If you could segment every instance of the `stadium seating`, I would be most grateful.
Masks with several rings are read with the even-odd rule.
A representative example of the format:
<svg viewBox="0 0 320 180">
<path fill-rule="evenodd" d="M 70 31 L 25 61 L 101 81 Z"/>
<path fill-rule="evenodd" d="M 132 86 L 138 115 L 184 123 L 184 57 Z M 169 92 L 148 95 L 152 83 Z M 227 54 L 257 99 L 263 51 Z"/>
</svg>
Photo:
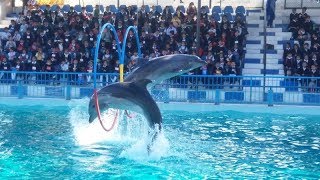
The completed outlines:
<svg viewBox="0 0 320 180">
<path fill-rule="evenodd" d="M 56 11 L 58 7 L 58 5 L 53 5 L 52 7 L 51 5 L 50 11 Z"/>
<path fill-rule="evenodd" d="M 115 5 L 109 5 L 109 8 L 110 12 L 115 13 L 119 12 L 118 11 L 118 10 Z"/>
<path fill-rule="evenodd" d="M 212 14 L 218 13 L 219 14 L 223 13 L 222 12 L 221 7 L 219 6 L 214 6 L 212 9 Z"/>
<path fill-rule="evenodd" d="M 83 8 L 79 5 L 75 5 L 74 8 L 75 12 L 80 13 L 82 9 Z"/>
<path fill-rule="evenodd" d="M 120 5 L 119 9 L 126 9 L 128 7 L 125 5 Z"/>
<path fill-rule="evenodd" d="M 69 12 L 70 10 L 70 5 L 64 5 L 61 10 L 64 12 Z"/>
<path fill-rule="evenodd" d="M 170 10 L 171 13 L 175 13 L 175 8 L 174 10 L 173 6 L 169 5 L 171 6 L 168 6 Z"/>
<path fill-rule="evenodd" d="M 238 14 L 238 13 L 243 14 L 247 13 L 246 12 L 245 7 L 243 6 L 237 6 L 236 9 L 235 13 Z"/>
<path fill-rule="evenodd" d="M 208 58 L 208 49 L 210 45 L 218 47 L 218 44 L 224 46 L 222 50 L 214 53 L 215 59 L 219 59 L 218 55 L 224 58 L 224 59 L 229 58 L 228 62 L 220 62 L 220 66 L 218 70 L 214 72 L 210 70 L 207 72 L 216 73 L 223 73 L 221 74 L 235 73 L 236 75 L 240 75 L 244 56 L 243 52 L 243 47 L 245 44 L 245 40 L 239 43 L 238 38 L 236 41 L 232 40 L 235 33 L 235 29 L 233 29 L 232 23 L 234 22 L 234 18 L 233 9 L 231 6 L 224 9 L 224 13 L 222 13 L 220 6 L 213 7 L 212 12 L 215 12 L 211 14 L 208 6 L 203 6 L 206 12 L 209 16 L 208 21 L 210 21 L 210 17 L 213 17 L 216 21 L 211 24 L 215 30 L 210 29 L 210 33 L 214 32 L 217 36 L 217 38 L 211 40 L 207 38 L 205 44 L 204 43 L 199 52 L 195 51 L 192 46 L 195 35 L 195 29 L 190 27 L 196 24 L 188 24 L 184 22 L 182 29 L 175 29 L 180 32 L 175 34 L 172 38 L 174 38 L 177 44 L 175 46 L 169 47 L 172 49 L 165 49 L 169 42 L 170 36 L 166 29 L 161 29 L 159 28 L 161 24 L 160 17 L 156 24 L 155 29 L 156 29 L 165 35 L 163 40 L 158 42 L 163 44 L 158 46 L 160 53 L 166 53 L 163 51 L 167 51 L 171 53 L 199 53 L 199 56 L 204 59 Z M 67 22 L 75 20 L 72 17 L 67 20 L 58 19 L 59 23 L 53 23 L 49 25 L 56 31 L 52 31 L 50 35 L 48 32 L 47 38 L 53 41 L 56 45 L 62 41 L 63 41 L 64 45 L 63 49 L 70 52 L 72 57 L 64 60 L 73 65 L 75 59 L 80 61 L 79 56 L 81 56 L 81 53 L 85 54 L 84 51 L 85 50 L 84 45 L 85 41 L 88 41 L 91 45 L 92 48 L 94 43 L 94 38 L 99 31 L 96 25 L 97 19 L 91 15 L 94 11 L 96 6 L 90 5 L 90 4 L 83 7 L 80 5 L 76 5 L 73 9 L 79 14 L 70 13 L 66 16 L 74 16 L 83 20 L 84 21 L 80 21 L 80 28 L 75 26 L 75 29 L 68 27 L 70 25 L 76 25 L 72 22 Z M 28 44 L 27 50 L 30 51 L 27 53 L 34 57 L 39 53 L 41 47 L 46 55 L 42 58 L 43 62 L 40 69 L 43 71 L 49 70 L 45 68 L 47 63 L 57 55 L 52 52 L 52 47 L 48 48 L 45 44 L 47 43 L 47 39 L 45 39 L 41 45 L 31 50 L 31 44 Z M 101 5 L 99 6 L 100 12 L 105 14 L 103 16 L 102 23 L 105 23 L 111 17 L 109 13 L 104 13 L 104 11 L 109 11 L 115 14 L 120 13 L 120 9 L 127 9 L 129 6 L 122 5 L 118 8 L 114 5 L 111 4 L 105 8 Z M 230 35 L 223 40 L 221 36 L 223 30 L 218 24 L 214 25 L 214 23 L 221 22 L 222 16 L 226 16 L 228 21 L 223 23 L 231 24 L 229 27 Z M 150 48 L 154 42 L 151 37 L 148 41 L 151 41 L 150 47 L 142 47 L 142 51 L 144 56 L 148 57 L 154 54 L 152 49 Z M 153 6 L 161 17 L 164 9 L 168 7 L 171 14 L 175 13 L 175 10 L 172 5 L 164 7 L 157 5 L 159 6 Z M 184 50 L 180 48 L 186 40 L 182 40 L 182 37 L 178 37 L 183 34 L 189 34 L 190 40 L 186 45 L 189 50 L 184 51 Z M 37 28 L 33 28 L 34 37 L 33 41 L 40 43 L 35 37 L 40 36 L 41 31 L 36 31 Z M 165 28 L 169 28 L 169 25 L 171 21 L 170 16 L 165 16 Z M 70 12 L 71 7 L 68 5 L 64 5 L 61 9 L 62 12 Z M 243 19 L 245 21 L 245 12 L 239 8 L 238 8 L 237 12 Z M 92 49 L 86 50 L 89 55 L 85 61 L 87 63 L 92 57 Z M 77 70 L 85 73 L 87 64 L 81 63 L 81 69 Z M 228 71 L 227 70 L 232 63 L 237 64 L 234 68 L 234 72 Z M 54 5 L 50 7 L 50 11 L 59 11 L 58 5 Z M 77 36 L 80 33 L 84 33 L 85 40 L 79 40 Z M 186 17 L 186 7 L 180 5 L 179 7 Z M 9 59 L 9 55 L 7 55 L 11 49 L 6 47 L 3 52 L 7 53 L 5 57 Z M 146 13 L 150 13 L 150 8 L 149 4 L 144 6 Z M 142 10 L 135 6 L 131 6 L 129 7 L 135 9 L 136 12 Z M 243 27 L 241 27 L 245 33 L 246 29 L 246 22 L 243 22 Z M 18 50 L 15 58 L 18 58 L 22 50 L 21 47 L 18 53 Z M 112 51 L 113 61 L 116 56 L 111 48 L 109 51 Z M 236 46 L 234 44 L 235 42 L 238 46 L 234 53 L 232 49 Z M 130 59 L 134 56 L 128 54 L 126 58 Z M 64 28 L 59 27 L 65 20 Z M 40 26 L 45 29 L 43 21 L 42 23 L 41 21 Z M 76 45 L 69 44 L 74 40 L 75 40 Z M 52 35 L 57 33 L 61 35 L 55 37 Z M 153 36 L 154 32 L 150 32 L 148 36 Z M 55 64 L 55 71 L 59 70 L 58 69 L 57 64 Z M 233 54 L 226 54 L 229 49 Z M 27 36 L 22 33 L 24 41 Z M 206 73 L 207 71 L 200 71 L 196 73 Z M 125 18 L 120 15 L 115 18 Z M 139 23 L 141 23 L 138 27 L 143 24 L 139 18 Z M 85 25 L 89 24 L 89 28 L 86 29 Z M 121 39 L 121 31 L 116 32 L 119 34 Z M 207 34 L 203 35 L 207 37 L 209 32 L 208 30 Z M 38 16 L 35 12 L 33 16 Z M 46 6 L 42 6 L 41 8 L 46 8 Z M 195 23 L 195 21 L 191 21 L 190 23 Z M 244 40 L 246 38 L 244 34 L 243 36 Z M 103 55 L 101 51 L 99 56 Z M 214 61 L 215 65 L 216 66 L 217 61 Z M 64 59 L 64 56 L 60 57 L 58 57 Z M 38 59 L 42 56 L 37 56 Z M 50 13 L 47 15 L 51 17 Z M 81 26 L 83 22 L 84 27 Z M 181 15 L 180 18 L 184 18 Z M 87 11 L 82 11 L 85 9 Z M 59 12 L 58 14 L 62 16 Z M 86 30 L 81 30 L 84 28 Z M 46 30 L 47 32 L 51 30 Z M 63 31 L 68 31 L 67 33 Z M 61 59 L 59 59 L 60 64 Z M 131 62 L 130 60 L 126 62 Z M 117 26 L 118 24 L 114 24 Z"/>
<path fill-rule="evenodd" d="M 234 12 L 233 7 L 231 6 L 226 6 L 223 11 L 225 15 L 226 14 L 228 13 L 233 14 Z"/>
<path fill-rule="evenodd" d="M 186 11 L 184 6 L 182 5 L 180 5 L 178 6 L 182 13 L 185 13 Z"/>
<path fill-rule="evenodd" d="M 160 5 L 156 5 L 158 6 L 155 6 L 157 12 L 161 14 L 163 11 L 162 7 Z M 173 13 L 172 11 L 171 13 Z"/>
<path fill-rule="evenodd" d="M 94 9 L 93 11 L 93 6 L 91 5 L 86 5 L 86 12 L 91 13 L 93 13 Z"/>
</svg>

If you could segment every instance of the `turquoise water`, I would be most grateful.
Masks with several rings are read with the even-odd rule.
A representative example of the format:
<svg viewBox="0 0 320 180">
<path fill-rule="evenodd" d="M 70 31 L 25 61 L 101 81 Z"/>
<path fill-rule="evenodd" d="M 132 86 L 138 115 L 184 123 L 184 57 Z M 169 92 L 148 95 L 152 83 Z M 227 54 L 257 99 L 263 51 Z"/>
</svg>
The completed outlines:
<svg viewBox="0 0 320 180">
<path fill-rule="evenodd" d="M 150 155 L 146 152 L 146 144 L 148 140 L 144 135 L 147 130 L 144 119 L 138 116 L 131 119 L 122 117 L 116 130 L 111 133 L 104 132 L 97 123 L 88 125 L 87 120 L 87 100 L 73 102 L 68 105 L 54 106 L 35 105 L 31 103 L 27 105 L 0 105 L 0 179 L 24 178 L 87 179 L 111 179 L 115 178 L 146 179 L 167 179 L 240 178 L 250 178 L 259 179 L 264 177 L 298 179 L 320 179 L 320 115 L 297 115 L 262 113 L 246 113 L 238 111 L 200 112 L 170 111 L 163 111 L 163 133 L 156 142 Z"/>
</svg>

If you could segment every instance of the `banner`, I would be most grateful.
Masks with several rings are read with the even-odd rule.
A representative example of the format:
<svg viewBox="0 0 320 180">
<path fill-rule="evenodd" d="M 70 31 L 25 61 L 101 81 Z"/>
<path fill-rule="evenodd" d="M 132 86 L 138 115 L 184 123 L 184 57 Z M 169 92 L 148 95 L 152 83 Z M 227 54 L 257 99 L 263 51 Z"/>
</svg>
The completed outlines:
<svg viewBox="0 0 320 180">
<path fill-rule="evenodd" d="M 60 6 L 64 5 L 64 0 L 37 0 L 36 4 L 37 3 L 39 5 L 51 5 L 49 6 L 56 5 L 60 5 Z"/>
</svg>

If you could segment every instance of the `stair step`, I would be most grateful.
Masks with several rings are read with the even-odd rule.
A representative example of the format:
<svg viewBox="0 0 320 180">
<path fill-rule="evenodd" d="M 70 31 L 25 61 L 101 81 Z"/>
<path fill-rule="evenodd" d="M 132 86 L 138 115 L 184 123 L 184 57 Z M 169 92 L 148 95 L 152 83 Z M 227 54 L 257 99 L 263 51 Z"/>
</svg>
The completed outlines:
<svg viewBox="0 0 320 180">
<path fill-rule="evenodd" d="M 281 59 L 283 56 L 283 54 L 267 54 L 266 57 L 267 59 L 271 58 L 276 59 Z"/>
<path fill-rule="evenodd" d="M 247 69 L 263 69 L 264 68 L 263 64 L 259 63 L 260 64 L 254 64 L 246 63 L 248 64 L 244 64 L 244 68 Z"/>
<path fill-rule="evenodd" d="M 267 61 L 268 64 L 282 64 L 283 61 L 282 58 L 268 58 Z"/>
<path fill-rule="evenodd" d="M 270 69 L 283 70 L 283 65 L 281 64 L 266 64 L 266 69 Z"/>
<path fill-rule="evenodd" d="M 250 28 L 259 28 L 260 27 L 259 24 L 247 24 L 247 27 Z"/>
<path fill-rule="evenodd" d="M 269 32 L 282 32 L 282 28 L 266 28 L 266 31 Z"/>
<path fill-rule="evenodd" d="M 259 58 L 245 58 L 244 61 L 245 64 L 260 64 L 261 63 L 261 59 Z"/>
<path fill-rule="evenodd" d="M 0 29 L 4 29 L 4 28 L 8 27 L 8 25 L 2 24 L 0 24 Z"/>
<path fill-rule="evenodd" d="M 261 69 L 257 68 L 255 69 L 251 68 L 249 69 L 244 68 L 242 71 L 242 74 L 245 75 L 260 75 L 261 73 Z"/>
<path fill-rule="evenodd" d="M 268 43 L 268 41 L 273 41 L 278 42 L 276 41 L 288 40 L 283 38 L 285 37 L 279 36 L 267 36 L 266 38 Z M 264 36 L 250 36 L 250 34 L 247 38 L 247 40 L 252 41 L 250 40 L 255 41 L 262 41 L 263 43 L 264 39 Z M 271 44 L 273 44 L 272 42 Z"/>
<path fill-rule="evenodd" d="M 265 34 L 264 32 L 259 32 L 259 36 L 266 36 L 264 35 L 269 36 L 276 36 L 276 33 L 274 32 L 268 32 L 268 30 Z"/>
<path fill-rule="evenodd" d="M 266 54 L 278 54 L 278 51 L 276 50 L 266 50 Z M 260 50 L 260 54 L 261 52 L 263 55 L 264 51 L 265 50 Z"/>
<path fill-rule="evenodd" d="M 20 16 L 16 13 L 9 13 L 9 15 L 8 13 L 6 17 L 17 18 Z"/>
<path fill-rule="evenodd" d="M 6 25 L 10 25 L 11 24 L 11 20 L 1 20 L 0 23 Z"/>
<path fill-rule="evenodd" d="M 250 53 L 252 54 L 247 53 L 245 56 L 247 57 L 245 58 L 254 59 L 262 59 L 263 58 L 263 54 L 256 54 Z"/>
<path fill-rule="evenodd" d="M 283 75 L 284 73 L 284 71 L 283 70 L 271 69 L 267 69 L 265 70 L 261 69 L 261 74 L 264 74 L 264 72 L 269 75 L 269 74 L 278 75 Z"/>
<path fill-rule="evenodd" d="M 256 64 L 252 64 L 248 63 L 244 65 L 244 68 L 247 69 L 262 69 L 260 70 L 264 69 L 264 67 L 263 63 Z M 266 64 L 266 69 L 271 70 L 283 70 L 283 65 L 281 64 Z"/>
<path fill-rule="evenodd" d="M 262 11 L 262 9 L 251 9 L 247 10 L 247 13 L 261 13 Z"/>
<path fill-rule="evenodd" d="M 15 17 L 8 17 L 8 16 L 3 19 L 5 20 L 11 20 L 9 21 L 13 20 L 17 20 L 19 18 Z"/>
<path fill-rule="evenodd" d="M 259 54 L 261 50 L 259 49 L 247 49 L 246 52 L 246 54 Z"/>
<path fill-rule="evenodd" d="M 261 40 L 247 40 L 246 43 L 249 44 L 261 44 Z"/>
<path fill-rule="evenodd" d="M 264 20 L 264 16 L 246 16 L 247 23 L 248 22 L 250 22 L 252 20 L 262 20 L 263 21 Z"/>
<path fill-rule="evenodd" d="M 249 50 L 254 50 L 259 49 L 259 50 L 264 48 L 263 45 L 264 44 L 246 44 L 246 49 Z M 283 50 L 283 45 L 274 45 L 274 49 L 278 51 L 281 50 Z"/>
</svg>

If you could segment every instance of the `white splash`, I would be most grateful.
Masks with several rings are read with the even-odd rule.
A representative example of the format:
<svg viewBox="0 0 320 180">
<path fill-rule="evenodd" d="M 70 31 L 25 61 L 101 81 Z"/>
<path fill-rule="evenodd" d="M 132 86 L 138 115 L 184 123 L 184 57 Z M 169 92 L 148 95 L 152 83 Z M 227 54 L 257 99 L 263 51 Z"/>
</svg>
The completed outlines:
<svg viewBox="0 0 320 180">
<path fill-rule="evenodd" d="M 152 144 L 150 153 L 148 152 L 147 148 L 150 143 L 150 138 L 146 137 L 142 138 L 132 145 L 127 149 L 126 149 L 120 154 L 120 158 L 121 157 L 137 161 L 159 161 L 161 158 L 166 156 L 170 147 L 169 142 L 165 137 L 163 133 L 159 133 L 158 136 Z"/>
<path fill-rule="evenodd" d="M 141 115 L 129 112 L 131 119 L 122 110 L 118 115 L 116 124 L 113 130 L 107 132 L 103 130 L 98 120 L 95 120 L 93 123 L 89 124 L 88 119 L 89 119 L 89 115 L 87 111 L 89 99 L 83 99 L 81 100 L 74 100 L 70 102 L 69 107 L 71 108 L 69 116 L 70 122 L 73 127 L 75 142 L 80 146 L 92 146 L 98 143 L 108 143 L 116 144 L 114 143 L 128 144 L 128 148 L 126 148 L 121 152 L 120 156 L 124 158 L 140 161 L 149 161 L 160 160 L 160 158 L 166 155 L 169 149 L 169 142 L 165 137 L 163 131 L 159 134 L 151 147 L 151 151 L 148 155 L 147 147 L 151 140 L 148 134 L 149 128 L 146 119 Z M 111 127 L 115 117 L 114 111 L 102 112 L 103 125 L 107 128 Z"/>
</svg>

